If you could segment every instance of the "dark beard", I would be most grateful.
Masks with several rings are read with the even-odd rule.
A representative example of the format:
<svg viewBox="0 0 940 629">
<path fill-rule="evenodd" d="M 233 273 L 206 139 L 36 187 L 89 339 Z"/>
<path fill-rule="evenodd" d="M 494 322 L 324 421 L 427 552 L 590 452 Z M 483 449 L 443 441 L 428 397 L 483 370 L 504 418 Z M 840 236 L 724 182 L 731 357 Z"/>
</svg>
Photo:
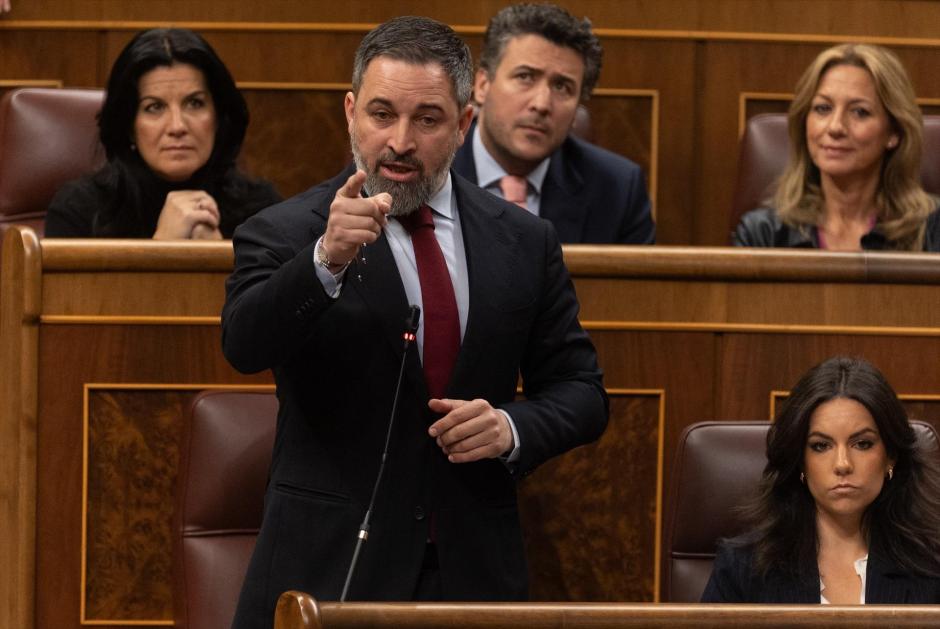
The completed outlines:
<svg viewBox="0 0 940 629">
<path fill-rule="evenodd" d="M 358 169 L 366 172 L 366 180 L 364 186 L 370 196 L 385 192 L 391 195 L 392 203 L 388 216 L 402 216 L 410 214 L 429 201 L 432 196 L 439 190 L 448 172 L 456 151 L 456 146 L 452 149 L 450 158 L 440 170 L 429 174 L 425 170 L 424 163 L 411 155 L 399 155 L 389 149 L 377 158 L 374 166 L 370 168 L 360 151 L 354 134 L 349 134 L 354 160 Z M 379 164 L 392 161 L 415 167 L 419 173 L 417 180 L 410 183 L 397 182 L 386 179 L 379 174 Z"/>
</svg>

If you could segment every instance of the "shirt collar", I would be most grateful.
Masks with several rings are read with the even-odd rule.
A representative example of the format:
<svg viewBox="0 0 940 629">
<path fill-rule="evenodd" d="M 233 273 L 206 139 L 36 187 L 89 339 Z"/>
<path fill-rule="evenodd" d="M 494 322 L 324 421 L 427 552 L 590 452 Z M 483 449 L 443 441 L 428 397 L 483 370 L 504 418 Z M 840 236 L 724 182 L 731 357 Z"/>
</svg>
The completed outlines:
<svg viewBox="0 0 940 629">
<path fill-rule="evenodd" d="M 440 189 L 428 200 L 427 205 L 433 210 L 440 215 L 451 220 L 455 220 L 455 201 L 453 192 L 452 177 L 449 171 Z"/>
<path fill-rule="evenodd" d="M 498 184 L 501 179 L 508 174 L 488 151 L 482 141 L 478 123 L 474 128 L 472 136 L 472 151 L 479 187 L 487 188 Z M 529 185 L 539 194 L 549 167 L 550 156 L 542 160 L 526 177 Z"/>
</svg>

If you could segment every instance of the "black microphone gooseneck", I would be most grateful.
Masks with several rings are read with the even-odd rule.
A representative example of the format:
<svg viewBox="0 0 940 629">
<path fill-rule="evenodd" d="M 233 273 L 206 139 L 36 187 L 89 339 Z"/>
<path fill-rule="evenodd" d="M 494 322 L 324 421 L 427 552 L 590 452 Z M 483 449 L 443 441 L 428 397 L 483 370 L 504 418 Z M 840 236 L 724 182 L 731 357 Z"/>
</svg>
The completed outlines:
<svg viewBox="0 0 940 629">
<path fill-rule="evenodd" d="M 356 545 L 353 553 L 340 599 L 340 602 L 345 602 L 363 543 L 368 538 L 371 515 L 384 471 L 388 454 L 390 440 L 394 424 L 408 349 L 415 340 L 420 318 L 421 308 L 416 305 L 411 305 L 405 323 L 405 330 L 403 334 L 404 346 L 396 388 L 383 451 L 377 476 L 369 503 L 363 520 L 360 526 Z"/>
</svg>

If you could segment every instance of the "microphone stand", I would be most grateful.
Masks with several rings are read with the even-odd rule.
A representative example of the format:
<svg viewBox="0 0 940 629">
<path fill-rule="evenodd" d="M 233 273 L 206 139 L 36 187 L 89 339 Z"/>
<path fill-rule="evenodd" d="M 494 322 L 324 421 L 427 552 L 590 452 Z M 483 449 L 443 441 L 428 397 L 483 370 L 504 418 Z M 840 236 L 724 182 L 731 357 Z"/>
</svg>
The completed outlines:
<svg viewBox="0 0 940 629">
<path fill-rule="evenodd" d="M 358 560 L 363 543 L 367 540 L 370 528 L 371 515 L 387 460 L 390 440 L 394 424 L 408 349 L 415 340 L 420 318 L 421 308 L 416 305 L 411 305 L 408 316 L 405 320 L 406 329 L 403 334 L 404 346 L 396 388 L 383 451 L 377 476 L 366 512 L 360 527 L 355 548 L 351 560 L 339 602 L 345 602 Z"/>
</svg>

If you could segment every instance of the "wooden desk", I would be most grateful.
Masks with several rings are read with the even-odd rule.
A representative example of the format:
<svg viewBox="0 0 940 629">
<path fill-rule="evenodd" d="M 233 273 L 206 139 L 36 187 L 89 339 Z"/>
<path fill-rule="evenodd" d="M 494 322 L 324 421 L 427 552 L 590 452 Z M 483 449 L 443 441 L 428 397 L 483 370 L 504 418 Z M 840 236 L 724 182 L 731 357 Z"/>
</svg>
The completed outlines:
<svg viewBox="0 0 940 629">
<path fill-rule="evenodd" d="M 940 608 L 932 606 L 708 605 L 652 604 L 613 604 L 506 603 L 486 604 L 446 603 L 425 604 L 405 603 L 350 603 L 318 602 L 307 594 L 291 591 L 282 595 L 278 603 L 274 629 L 489 629 L 496 627 L 507 629 L 699 629 L 759 628 L 766 629 L 800 629 L 824 627 L 831 629 L 923 628 L 936 626 L 940 621 Z"/>
<path fill-rule="evenodd" d="M 212 387 L 270 387 L 271 375 L 243 376 L 229 367 L 220 353 L 218 318 L 233 257 L 229 243 L 159 243 L 147 241 L 39 240 L 28 229 L 8 233 L 0 271 L 0 563 L 7 573 L 0 583 L 0 627 L 78 627 L 84 624 L 172 624 L 170 529 L 179 427 L 184 407 L 196 390 Z M 940 256 L 853 254 L 655 247 L 607 248 L 580 246 L 565 249 L 582 305 L 582 319 L 596 343 L 612 403 L 611 426 L 601 441 L 546 464 L 521 484 L 521 502 L 530 556 L 533 600 L 586 601 L 648 601 L 657 600 L 664 481 L 668 481 L 674 441 L 685 424 L 706 419 L 768 418 L 776 391 L 785 391 L 809 366 L 834 353 L 863 354 L 879 364 L 918 417 L 940 426 L 940 289 Z"/>
</svg>

